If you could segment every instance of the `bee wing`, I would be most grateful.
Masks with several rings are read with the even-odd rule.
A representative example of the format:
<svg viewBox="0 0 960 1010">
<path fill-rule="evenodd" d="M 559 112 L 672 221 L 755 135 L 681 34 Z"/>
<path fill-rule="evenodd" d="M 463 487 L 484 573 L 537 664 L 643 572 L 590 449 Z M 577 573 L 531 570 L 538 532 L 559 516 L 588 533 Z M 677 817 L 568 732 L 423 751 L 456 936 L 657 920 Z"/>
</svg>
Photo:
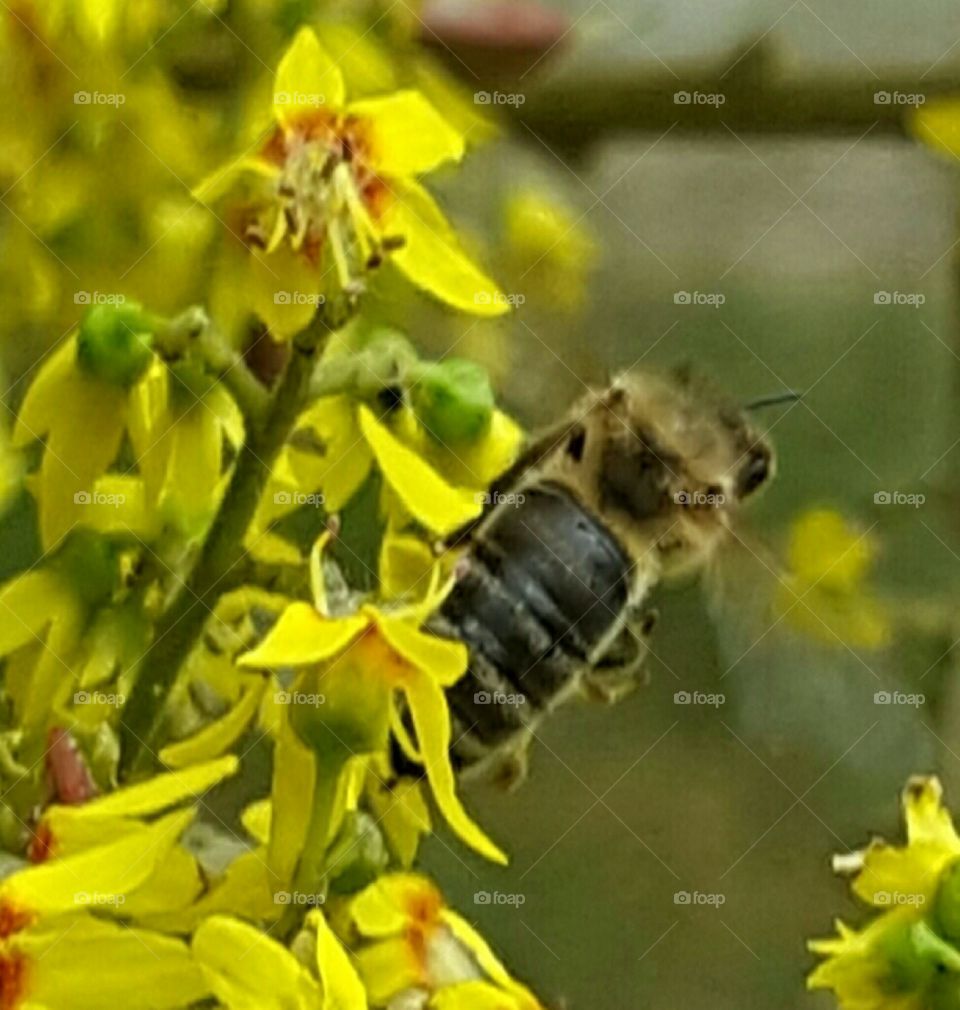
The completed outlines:
<svg viewBox="0 0 960 1010">
<path fill-rule="evenodd" d="M 843 760 L 847 771 L 877 770 L 878 764 L 892 775 L 909 773 L 910 766 L 930 760 L 933 750 L 929 734 L 922 729 L 923 711 L 905 706 L 885 706 L 877 697 L 896 686 L 901 672 L 889 649 L 869 649 L 844 634 L 853 615 L 848 610 L 833 614 L 831 600 L 814 587 L 800 588 L 772 550 L 737 529 L 705 572 L 706 606 L 715 625 L 727 727 L 751 747 L 806 756 L 821 766 L 838 758 L 864 736 Z M 866 738 L 882 726 L 875 739 Z"/>
</svg>

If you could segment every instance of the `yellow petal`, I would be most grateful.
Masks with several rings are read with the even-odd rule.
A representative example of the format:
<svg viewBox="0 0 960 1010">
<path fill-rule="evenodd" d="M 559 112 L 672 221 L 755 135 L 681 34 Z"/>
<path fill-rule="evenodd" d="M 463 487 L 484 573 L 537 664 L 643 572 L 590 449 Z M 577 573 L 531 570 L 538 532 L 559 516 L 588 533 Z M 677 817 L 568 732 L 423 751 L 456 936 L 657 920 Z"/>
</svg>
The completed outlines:
<svg viewBox="0 0 960 1010">
<path fill-rule="evenodd" d="M 286 715 L 281 715 L 275 738 L 271 794 L 272 810 L 268 851 L 268 864 L 279 880 L 286 883 L 292 880 L 306 840 L 311 814 L 309 798 L 314 796 L 317 772 L 315 755 L 299 739 L 287 720 Z"/>
<path fill-rule="evenodd" d="M 269 253 L 256 249 L 249 249 L 240 279 L 242 284 L 233 295 L 259 316 L 276 341 L 287 340 L 308 325 L 316 314 L 319 303 L 310 297 L 318 291 L 322 272 L 303 255 L 282 243 L 276 250 Z"/>
<path fill-rule="evenodd" d="M 18 576 L 0 588 L 0 656 L 5 656 L 24 645 L 41 639 L 46 626 L 59 611 L 77 609 L 77 603 L 58 577 L 54 573 L 39 567 Z"/>
<path fill-rule="evenodd" d="M 529 990 L 511 976 L 485 940 L 466 920 L 448 908 L 441 910 L 441 918 L 457 939 L 472 953 L 481 969 L 500 987 L 509 991 L 516 997 L 520 1006 L 535 1008 L 539 1008 L 540 1004 Z"/>
<path fill-rule="evenodd" d="M 910 780 L 904 790 L 902 801 L 907 828 L 907 832 L 910 843 L 929 843 L 960 852 L 960 843 L 949 812 L 942 804 L 943 789 L 939 779 L 934 776 L 916 776 Z"/>
<path fill-rule="evenodd" d="M 92 819 L 117 816 L 140 817 L 152 815 L 184 801 L 195 800 L 214 785 L 235 773 L 239 765 L 238 759 L 231 755 L 184 770 L 156 775 L 141 783 L 121 788 L 81 806 L 63 809 L 61 815 Z"/>
<path fill-rule="evenodd" d="M 851 884 L 852 891 L 865 902 L 878 907 L 888 907 L 894 903 L 905 903 L 915 899 L 915 903 L 923 903 L 933 898 L 941 874 L 947 863 L 956 858 L 956 852 L 926 843 L 915 843 L 901 849 L 876 842 L 865 851 L 863 867 Z"/>
<path fill-rule="evenodd" d="M 170 937 L 85 916 L 63 919 L 40 929 L 32 929 L 13 937 L 12 946 L 29 958 L 26 998 L 30 1010 L 101 1010 L 105 1007 L 121 1006 L 130 1010 L 172 1010 L 199 1002 L 209 995 L 211 990 L 185 944 Z"/>
<path fill-rule="evenodd" d="M 215 882 L 205 894 L 192 904 L 173 912 L 146 917 L 144 924 L 162 931 L 189 933 L 210 916 L 217 914 L 229 914 L 253 921 L 273 921 L 279 918 L 285 906 L 276 900 L 277 892 L 286 888 L 266 864 L 263 850 L 253 850 L 244 853 L 230 862 L 222 878 Z"/>
<path fill-rule="evenodd" d="M 272 802 L 268 797 L 254 802 L 245 807 L 241 815 L 241 822 L 245 830 L 258 842 L 264 846 L 268 843 L 271 831 L 272 811 Z"/>
<path fill-rule="evenodd" d="M 192 949 L 216 997 L 230 1010 L 307 1010 L 319 1004 L 320 996 L 316 982 L 288 949 L 253 926 L 230 917 L 218 915 L 209 918 L 200 925 L 193 937 Z"/>
<path fill-rule="evenodd" d="M 345 86 L 340 69 L 321 46 L 314 30 L 302 26 L 279 63 L 274 86 L 274 112 L 277 120 L 287 126 L 298 119 L 322 109 L 332 113 L 344 106 Z"/>
<path fill-rule="evenodd" d="M 466 312 L 481 316 L 499 316 L 510 310 L 505 294 L 466 255 L 445 217 L 431 196 L 418 183 L 391 181 L 391 196 L 380 222 L 384 234 L 401 236 L 406 240 L 403 247 L 391 253 L 390 260 L 415 284 L 445 303 Z"/>
<path fill-rule="evenodd" d="M 369 472 L 372 458 L 370 451 L 361 435 L 353 402 L 346 395 L 320 398 L 299 420 L 298 429 L 306 429 L 316 436 L 317 450 L 311 451 L 294 448 L 289 449 L 289 464 L 292 477 L 298 489 L 305 492 L 323 491 L 324 505 L 328 512 L 335 512 L 344 507 L 360 487 Z"/>
<path fill-rule="evenodd" d="M 244 173 L 251 173 L 269 179 L 275 179 L 278 173 L 276 166 L 258 158 L 245 154 L 217 168 L 199 183 L 191 192 L 195 199 L 204 203 L 214 203 L 227 193 Z"/>
<path fill-rule="evenodd" d="M 388 532 L 382 539 L 378 569 L 381 595 L 388 599 L 398 599 L 404 597 L 417 598 L 423 596 L 429 586 L 436 561 L 433 551 L 421 540 L 412 536 L 399 535 Z"/>
<path fill-rule="evenodd" d="M 429 813 L 419 781 L 402 779 L 390 788 L 384 786 L 379 775 L 368 784 L 368 795 L 371 806 L 385 835 L 401 866 L 408 869 L 413 863 L 422 837 L 430 832 L 432 826 Z"/>
<path fill-rule="evenodd" d="M 330 658 L 340 652 L 369 625 L 367 616 L 357 615 L 334 619 L 326 618 L 319 614 L 312 605 L 302 602 L 295 602 L 288 607 L 257 648 L 242 655 L 238 660 L 239 665 L 250 667 L 271 668 L 308 665 Z"/>
<path fill-rule="evenodd" d="M 414 673 L 406 679 L 403 690 L 409 706 L 428 779 L 438 807 L 449 825 L 463 840 L 478 852 L 495 862 L 507 864 L 507 857 L 482 831 L 469 817 L 457 797 L 454 774 L 450 763 L 449 750 L 451 735 L 449 714 L 443 689 L 429 675 Z"/>
<path fill-rule="evenodd" d="M 389 176 L 407 176 L 428 172 L 448 161 L 460 161 L 464 152 L 464 138 L 439 113 L 423 95 L 416 91 L 406 90 L 383 97 L 373 98 L 351 103 L 347 111 L 348 116 L 359 120 L 369 147 L 366 154 L 376 171 Z"/>
<path fill-rule="evenodd" d="M 188 810 L 162 818 L 150 826 L 130 833 L 116 841 L 69 856 L 17 871 L 0 884 L 0 895 L 15 906 L 38 912 L 55 912 L 73 910 L 119 900 L 144 883 L 151 875 L 193 817 L 193 810 Z"/>
<path fill-rule="evenodd" d="M 381 617 L 378 623 L 380 631 L 391 647 L 411 665 L 430 676 L 443 687 L 448 687 L 457 682 L 466 670 L 468 662 L 468 650 L 463 643 L 442 639 L 418 630 L 407 621 L 397 618 Z"/>
<path fill-rule="evenodd" d="M 239 738 L 253 719 L 258 709 L 264 688 L 262 683 L 247 689 L 238 703 L 223 716 L 208 725 L 192 737 L 167 746 L 160 753 L 160 760 L 169 767 L 182 768 L 219 756 L 229 749 Z"/>
<path fill-rule="evenodd" d="M 378 942 L 357 952 L 357 962 L 370 1002 L 377 1007 L 391 1005 L 392 998 L 404 990 L 424 986 L 428 981 L 421 961 L 408 939 L 399 936 Z"/>
<path fill-rule="evenodd" d="M 59 401 L 59 417 L 49 430 L 39 476 L 39 502 L 42 537 L 45 547 L 52 548 L 75 524 L 84 522 L 97 481 L 117 458 L 125 428 L 127 392 L 119 387 L 75 373 Z"/>
<path fill-rule="evenodd" d="M 524 441 L 523 432 L 509 416 L 498 410 L 494 410 L 489 428 L 481 438 L 472 443 L 458 444 L 455 451 L 435 443 L 430 448 L 430 459 L 447 478 L 467 486 L 479 488 L 486 490 L 496 477 L 505 472 L 517 457 Z"/>
<path fill-rule="evenodd" d="M 406 508 L 414 518 L 428 529 L 441 535 L 451 532 L 479 514 L 482 507 L 474 492 L 451 486 L 417 454 L 397 440 L 385 426 L 378 421 L 367 407 L 360 405 L 359 418 L 362 431 L 376 458 L 385 479 L 396 492 Z"/>
<path fill-rule="evenodd" d="M 347 953 L 328 925 L 321 911 L 316 909 L 307 914 L 307 924 L 315 928 L 317 936 L 316 954 L 318 970 L 323 988 L 323 1010 L 367 1010 L 367 998 L 363 985 Z"/>
<path fill-rule="evenodd" d="M 512 996 L 488 982 L 477 980 L 448 985 L 439 990 L 430 1001 L 430 1010 L 517 1010 L 519 1004 Z"/>
<path fill-rule="evenodd" d="M 22 447 L 42 438 L 56 421 L 63 399 L 62 389 L 70 380 L 76 368 L 76 338 L 74 334 L 57 346 L 45 359 L 28 387 L 19 411 L 13 433 L 14 445 Z"/>
<path fill-rule="evenodd" d="M 431 880 L 419 874 L 409 873 L 393 873 L 381 878 L 360 892 L 350 903 L 350 914 L 356 927 L 364 937 L 381 938 L 403 933 L 412 914 L 411 910 L 416 909 L 420 918 L 424 917 L 424 909 L 433 909 L 438 915 L 443 903 L 442 896 Z"/>
<path fill-rule="evenodd" d="M 178 845 L 173 847 L 157 866 L 155 871 L 145 883 L 126 896 L 124 902 L 107 908 L 117 916 L 139 921 L 148 916 L 167 913 L 190 906 L 205 890 L 205 881 L 195 858 L 184 848 Z"/>
</svg>

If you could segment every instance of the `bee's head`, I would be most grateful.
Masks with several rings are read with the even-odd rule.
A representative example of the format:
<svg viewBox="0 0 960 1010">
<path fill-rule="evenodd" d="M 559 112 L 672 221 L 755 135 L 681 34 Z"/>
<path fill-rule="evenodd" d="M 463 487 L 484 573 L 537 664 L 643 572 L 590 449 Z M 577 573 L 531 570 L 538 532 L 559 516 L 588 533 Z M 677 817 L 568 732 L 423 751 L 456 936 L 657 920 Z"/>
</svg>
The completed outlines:
<svg viewBox="0 0 960 1010">
<path fill-rule="evenodd" d="M 647 373 L 630 372 L 619 378 L 609 390 L 604 407 L 614 422 L 609 427 L 612 460 L 619 458 L 620 486 L 634 486 L 648 507 L 656 498 L 658 512 L 692 511 L 706 517 L 725 512 L 751 496 L 770 481 L 776 468 L 773 449 L 764 432 L 753 423 L 749 408 L 740 409 L 723 400 L 712 388 L 683 374 L 669 378 Z M 612 468 L 608 463 L 606 471 L 609 478 Z M 623 457 L 628 456 L 634 461 L 628 464 Z"/>
</svg>

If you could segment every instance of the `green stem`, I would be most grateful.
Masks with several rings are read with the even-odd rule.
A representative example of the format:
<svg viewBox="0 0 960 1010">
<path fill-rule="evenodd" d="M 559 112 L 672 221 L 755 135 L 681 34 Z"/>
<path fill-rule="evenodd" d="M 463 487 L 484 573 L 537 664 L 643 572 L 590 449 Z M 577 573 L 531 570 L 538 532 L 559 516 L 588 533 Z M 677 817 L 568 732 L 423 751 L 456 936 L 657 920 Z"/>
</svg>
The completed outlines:
<svg viewBox="0 0 960 1010">
<path fill-rule="evenodd" d="M 157 623 L 152 644 L 141 664 L 138 676 L 124 709 L 121 727 L 121 775 L 125 778 L 156 760 L 157 738 L 164 716 L 165 703 L 181 667 L 200 635 L 220 596 L 235 584 L 245 553 L 243 541 L 269 477 L 273 463 L 310 397 L 310 383 L 322 337 L 329 329 L 325 320 L 319 318 L 294 339 L 292 356 L 265 423 L 251 432 L 239 455 L 224 500 L 188 580 L 182 585 Z"/>
</svg>

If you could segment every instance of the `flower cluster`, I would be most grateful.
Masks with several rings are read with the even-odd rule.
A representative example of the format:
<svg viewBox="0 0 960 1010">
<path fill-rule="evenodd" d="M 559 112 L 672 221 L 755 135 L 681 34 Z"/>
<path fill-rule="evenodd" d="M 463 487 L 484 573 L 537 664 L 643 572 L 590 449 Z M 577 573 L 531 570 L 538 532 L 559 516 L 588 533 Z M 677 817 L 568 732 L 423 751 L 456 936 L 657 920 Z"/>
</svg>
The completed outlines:
<svg viewBox="0 0 960 1010">
<path fill-rule="evenodd" d="M 879 913 L 859 931 L 837 921 L 837 938 L 812 941 L 809 948 L 825 959 L 808 978 L 810 988 L 832 988 L 843 1010 L 882 1010 L 893 1007 L 912 1010 L 960 1007 L 960 840 L 949 814 L 942 805 L 942 790 L 938 779 L 914 777 L 902 794 L 908 844 L 898 847 L 876 839 L 862 852 L 835 857 L 835 869 L 852 876 L 851 888 L 855 896 Z"/>
<path fill-rule="evenodd" d="M 389 1006 L 536 1010 L 539 1003 L 415 867 L 421 840 L 440 824 L 494 863 L 508 858 L 465 809 L 450 758 L 451 720 L 445 691 L 467 671 L 467 648 L 427 630 L 454 577 L 437 541 L 481 514 L 484 488 L 517 457 L 521 430 L 496 404 L 486 372 L 465 359 L 424 360 L 402 333 L 381 323 L 393 272 L 450 309 L 491 317 L 510 311 L 508 299 L 469 255 L 420 177 L 456 165 L 485 130 L 453 85 L 409 46 L 410 24 L 382 10 L 381 40 L 351 25 L 290 25 L 294 4 L 265 2 L 246 12 L 278 67 L 268 78 L 243 62 L 241 4 L 48 2 L 0 14 L 0 71 L 30 108 L 0 113 L 2 202 L 21 228 L 0 229 L 6 261 L 32 275 L 33 306 L 19 302 L 40 353 L 9 428 L 0 429 L 0 508 L 17 507 L 36 528 L 34 555 L 0 583 L 0 841 L 10 866 L 0 887 L 0 1005 L 7 1010 L 92 1010 L 117 1003 L 145 1010 L 216 1006 L 238 1010 L 354 1010 Z M 220 798 L 232 779 L 244 779 L 242 810 Z M 401 775 L 394 765 L 398 746 L 423 775 Z M 244 778 L 249 754 L 270 776 Z"/>
</svg>

